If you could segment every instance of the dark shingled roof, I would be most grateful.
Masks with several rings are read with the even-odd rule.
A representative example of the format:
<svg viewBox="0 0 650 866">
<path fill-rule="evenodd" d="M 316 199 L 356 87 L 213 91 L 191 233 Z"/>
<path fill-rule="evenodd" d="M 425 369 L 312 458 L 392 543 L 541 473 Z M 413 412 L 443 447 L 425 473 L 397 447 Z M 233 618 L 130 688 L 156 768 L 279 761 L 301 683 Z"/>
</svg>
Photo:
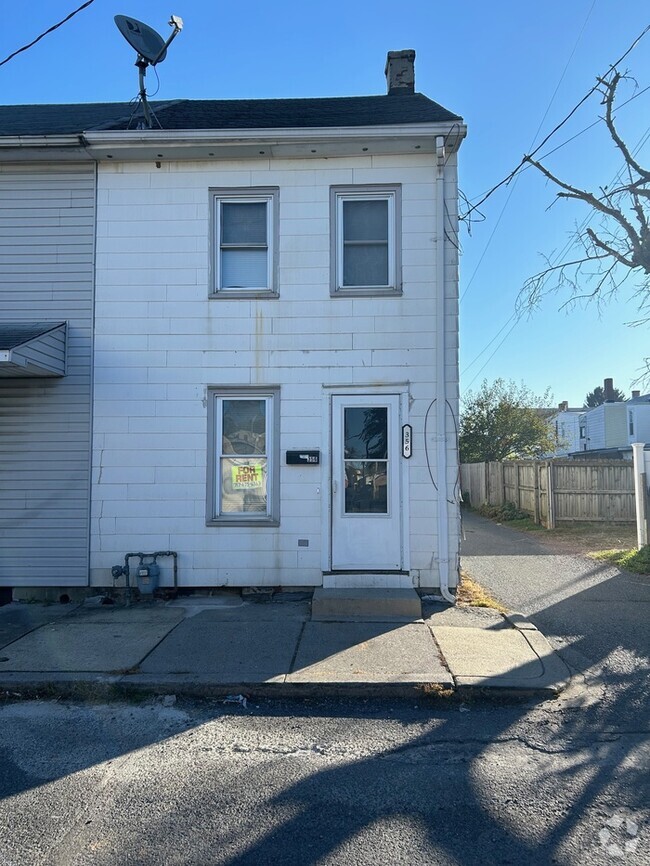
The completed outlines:
<svg viewBox="0 0 650 866">
<path fill-rule="evenodd" d="M 421 93 L 376 96 L 291 99 L 217 100 L 181 100 L 151 103 L 163 130 L 260 129 L 376 126 L 382 125 L 461 121 L 461 119 Z M 0 106 L 0 136 L 76 134 L 97 130 L 123 130 L 136 127 L 132 120 L 134 105 L 127 103 L 94 103 L 82 104 Z"/>
</svg>

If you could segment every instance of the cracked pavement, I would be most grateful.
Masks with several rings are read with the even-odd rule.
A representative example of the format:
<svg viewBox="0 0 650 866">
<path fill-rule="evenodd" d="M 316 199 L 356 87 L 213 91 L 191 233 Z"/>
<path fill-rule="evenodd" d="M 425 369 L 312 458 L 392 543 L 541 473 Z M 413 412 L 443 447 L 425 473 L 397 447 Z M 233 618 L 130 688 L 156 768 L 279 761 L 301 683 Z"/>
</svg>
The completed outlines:
<svg viewBox="0 0 650 866">
<path fill-rule="evenodd" d="M 315 866 L 325 864 L 439 864 L 443 866 L 504 864 L 594 866 L 615 863 L 650 864 L 650 775 L 647 587 L 614 569 L 598 570 L 590 560 L 558 554 L 538 542 L 478 524 L 465 549 L 465 568 L 512 607 L 521 609 L 547 633 L 575 674 L 569 688 L 552 701 L 510 703 L 423 695 L 411 703 L 360 699 L 250 702 L 246 705 L 168 698 L 144 703 L 87 704 L 7 698 L 0 706 L 0 866 L 107 866 L 111 864 L 196 864 Z"/>
<path fill-rule="evenodd" d="M 592 689 L 577 684 L 557 699 L 539 704 L 465 703 L 423 699 L 416 705 L 375 701 L 263 702 L 234 707 L 215 701 L 179 701 L 169 708 L 159 700 L 140 705 L 18 701 L 0 706 L 0 728 L 4 733 L 0 756 L 0 864 L 193 864 L 490 864 L 611 864 L 611 855 L 599 834 L 606 829 L 608 845 L 637 841 L 633 863 L 650 863 L 650 828 L 647 815 L 649 754 L 647 731 L 622 718 L 617 724 L 598 724 L 602 703 Z M 624 838 L 627 825 L 609 826 L 608 822 L 634 820 L 635 840 Z"/>
</svg>

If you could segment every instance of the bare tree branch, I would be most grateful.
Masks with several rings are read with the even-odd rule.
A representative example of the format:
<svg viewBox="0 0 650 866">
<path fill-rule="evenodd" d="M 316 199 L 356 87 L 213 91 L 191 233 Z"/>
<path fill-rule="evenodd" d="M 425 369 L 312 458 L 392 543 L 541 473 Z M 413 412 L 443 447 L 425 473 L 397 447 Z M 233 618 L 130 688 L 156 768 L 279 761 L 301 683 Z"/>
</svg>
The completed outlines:
<svg viewBox="0 0 650 866">
<path fill-rule="evenodd" d="M 644 182 L 650 182 L 650 172 L 642 168 L 634 158 L 627 146 L 618 133 L 613 120 L 613 105 L 617 88 L 620 81 L 623 76 L 617 71 L 615 71 L 613 76 L 610 81 L 603 78 L 598 78 L 599 83 L 603 86 L 606 106 L 605 122 L 613 140 L 621 151 L 627 165 L 633 168 L 636 173 L 642 178 Z"/>
<path fill-rule="evenodd" d="M 528 156 L 525 160 L 534 166 L 549 179 L 566 191 L 557 193 L 558 198 L 571 198 L 581 200 L 588 204 L 594 209 L 612 218 L 620 224 L 627 234 L 636 256 L 641 257 L 641 249 L 638 235 L 631 223 L 624 217 L 619 209 L 605 205 L 591 193 L 573 186 L 561 180 L 537 161 Z"/>
<path fill-rule="evenodd" d="M 594 245 L 613 257 L 619 262 L 629 268 L 634 268 L 635 266 L 632 260 L 626 258 L 617 251 L 610 245 L 607 244 L 599 238 L 591 228 L 587 228 L 586 232 Z"/>
</svg>

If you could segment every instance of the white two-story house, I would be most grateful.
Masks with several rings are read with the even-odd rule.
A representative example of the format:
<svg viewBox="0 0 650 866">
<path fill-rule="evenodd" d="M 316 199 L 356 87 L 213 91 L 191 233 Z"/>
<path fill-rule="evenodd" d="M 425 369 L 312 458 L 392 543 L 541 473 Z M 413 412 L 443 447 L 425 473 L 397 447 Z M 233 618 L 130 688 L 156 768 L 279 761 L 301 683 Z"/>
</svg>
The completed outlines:
<svg viewBox="0 0 650 866">
<path fill-rule="evenodd" d="M 390 52 L 386 67 L 388 92 L 382 96 L 283 100 L 177 101 L 153 105 L 160 128 L 135 130 L 123 106 L 95 106 L 99 119 L 65 135 L 45 132 L 39 142 L 13 142 L 12 158 L 39 172 L 76 160 L 96 185 L 91 357 L 92 381 L 92 448 L 87 572 L 81 576 L 93 586 L 111 585 L 111 568 L 131 552 L 174 551 L 180 587 L 294 586 L 454 588 L 457 582 L 459 541 L 457 428 L 458 396 L 457 151 L 466 131 L 461 118 L 414 90 L 414 52 Z M 0 575 L 4 584 L 66 582 L 43 563 L 18 573 L 9 562 Z M 49 315 L 13 307 L 8 323 L 46 318 L 69 324 L 74 315 L 59 307 Z M 13 522 L 28 514 L 19 476 L 4 502 Z M 37 373 L 31 381 L 31 406 L 44 385 Z M 172 583 L 171 564 L 163 559 L 162 586 Z M 42 521 L 55 520 L 43 503 Z M 23 411 L 15 399 L 7 413 Z"/>
</svg>

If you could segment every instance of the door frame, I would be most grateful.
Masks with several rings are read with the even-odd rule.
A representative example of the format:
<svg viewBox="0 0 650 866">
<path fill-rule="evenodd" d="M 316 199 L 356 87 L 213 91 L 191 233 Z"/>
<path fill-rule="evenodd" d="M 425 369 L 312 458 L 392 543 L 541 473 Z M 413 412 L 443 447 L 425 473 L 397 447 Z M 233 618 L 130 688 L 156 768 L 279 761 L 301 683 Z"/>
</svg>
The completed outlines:
<svg viewBox="0 0 650 866">
<path fill-rule="evenodd" d="M 321 564 L 323 573 L 346 574 L 351 570 L 332 570 L 333 484 L 334 474 L 332 441 L 333 425 L 333 397 L 354 397 L 367 396 L 370 400 L 374 397 L 398 396 L 399 415 L 397 428 L 400 433 L 403 425 L 409 423 L 408 411 L 409 405 L 409 384 L 404 382 L 384 385 L 323 385 L 323 409 L 322 413 L 323 427 L 322 441 L 324 446 L 323 451 L 323 482 L 324 504 L 322 511 L 322 551 Z M 401 569 L 397 572 L 403 574 L 410 572 L 410 543 L 409 539 L 410 507 L 408 460 L 402 456 L 399 441 L 396 445 L 397 474 L 400 491 L 400 531 Z M 366 571 L 376 572 L 377 569 L 355 569 L 354 574 Z"/>
</svg>

